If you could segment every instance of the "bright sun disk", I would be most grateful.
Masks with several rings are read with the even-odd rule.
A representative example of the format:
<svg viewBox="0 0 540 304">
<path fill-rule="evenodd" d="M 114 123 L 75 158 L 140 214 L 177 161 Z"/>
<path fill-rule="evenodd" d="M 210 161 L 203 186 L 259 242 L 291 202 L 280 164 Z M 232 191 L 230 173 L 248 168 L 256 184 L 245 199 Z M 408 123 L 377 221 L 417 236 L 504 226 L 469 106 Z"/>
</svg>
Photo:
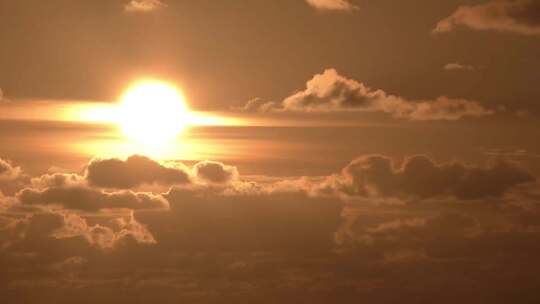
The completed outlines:
<svg viewBox="0 0 540 304">
<path fill-rule="evenodd" d="M 125 136 L 135 141 L 146 144 L 152 145 L 161 144 L 173 141 L 183 130 L 189 122 L 188 111 L 183 94 L 171 85 L 159 82 L 141 82 L 130 88 L 122 98 L 118 110 L 118 122 Z"/>
</svg>

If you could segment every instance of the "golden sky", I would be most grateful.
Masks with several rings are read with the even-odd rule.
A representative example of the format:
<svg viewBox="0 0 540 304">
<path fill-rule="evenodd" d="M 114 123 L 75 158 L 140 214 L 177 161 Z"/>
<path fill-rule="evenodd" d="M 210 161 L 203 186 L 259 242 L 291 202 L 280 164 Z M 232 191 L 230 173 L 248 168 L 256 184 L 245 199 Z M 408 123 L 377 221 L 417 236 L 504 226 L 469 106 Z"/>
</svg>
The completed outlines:
<svg viewBox="0 0 540 304">
<path fill-rule="evenodd" d="M 415 1 L 367 0 L 24 0 L 0 0 L 0 303 L 397 303 L 538 303 L 540 236 L 540 86 L 540 0 L 419 0 Z"/>
</svg>

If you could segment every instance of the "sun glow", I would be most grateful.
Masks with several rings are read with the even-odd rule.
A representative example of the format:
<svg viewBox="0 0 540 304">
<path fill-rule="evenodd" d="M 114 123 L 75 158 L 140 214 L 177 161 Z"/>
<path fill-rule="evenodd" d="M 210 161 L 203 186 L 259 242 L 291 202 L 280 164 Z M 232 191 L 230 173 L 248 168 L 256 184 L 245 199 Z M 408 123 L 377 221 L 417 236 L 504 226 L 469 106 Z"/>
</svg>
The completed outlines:
<svg viewBox="0 0 540 304">
<path fill-rule="evenodd" d="M 242 126 L 246 125 L 246 119 L 240 116 L 233 116 L 228 112 L 199 112 L 191 110 L 188 106 L 182 92 L 173 85 L 163 82 L 146 80 L 137 82 L 126 90 L 115 103 L 109 102 L 84 102 L 74 103 L 58 109 L 57 117 L 64 121 L 88 123 L 106 128 L 99 136 L 74 142 L 73 146 L 78 150 L 95 157 L 115 157 L 124 158 L 134 154 L 144 155 L 157 159 L 181 158 L 190 159 L 211 158 L 212 153 L 222 153 L 222 146 L 215 141 L 209 140 L 202 141 L 195 135 L 197 131 L 188 129 L 199 127 L 215 127 Z"/>
<path fill-rule="evenodd" d="M 168 142 L 174 141 L 189 123 L 189 111 L 185 103 L 185 99 L 182 93 L 177 89 L 171 85 L 159 82 L 141 82 L 130 88 L 122 98 L 117 111 L 117 122 L 121 128 L 125 136 L 134 141 L 146 144 L 162 144 Z"/>
</svg>

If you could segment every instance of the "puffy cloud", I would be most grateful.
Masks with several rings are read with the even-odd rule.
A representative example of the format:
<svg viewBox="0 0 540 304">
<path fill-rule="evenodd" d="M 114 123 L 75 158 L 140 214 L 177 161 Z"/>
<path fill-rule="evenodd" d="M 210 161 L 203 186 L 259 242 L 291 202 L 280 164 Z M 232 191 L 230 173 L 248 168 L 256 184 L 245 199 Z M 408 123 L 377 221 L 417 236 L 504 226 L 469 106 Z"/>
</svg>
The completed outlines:
<svg viewBox="0 0 540 304">
<path fill-rule="evenodd" d="M 498 161 L 485 167 L 468 166 L 457 162 L 438 164 L 426 156 L 414 156 L 406 159 L 400 167 L 396 167 L 392 159 L 379 155 L 368 155 L 356 159 L 343 169 L 343 175 L 348 182 L 339 186 L 352 195 L 389 197 L 390 196 L 409 196 L 421 198 L 429 198 L 445 196 L 453 196 L 457 198 L 467 200 L 491 197 L 500 197 L 511 188 L 518 185 L 533 182 L 537 179 L 528 172 L 514 162 Z"/>
<path fill-rule="evenodd" d="M 133 214 L 121 217 L 116 217 L 109 219 L 107 223 L 90 225 L 86 219 L 75 213 L 69 212 L 63 211 L 50 211 L 33 213 L 21 218 L 11 218 L 9 225 L 4 226 L 4 230 L 0 225 L 0 232 L 4 231 L 9 233 L 7 247 L 15 247 L 12 249 L 25 250 L 33 250 L 34 246 L 54 240 L 65 241 L 80 239 L 84 243 L 99 249 L 113 249 L 119 244 L 133 241 L 138 244 L 155 244 L 157 243 L 154 237 L 146 228 L 134 218 Z"/>
<path fill-rule="evenodd" d="M 461 6 L 450 16 L 439 22 L 433 32 L 436 33 L 443 33 L 452 31 L 458 26 L 464 26 L 476 30 L 492 30 L 527 35 L 540 35 L 540 1 L 536 0 L 493 0 L 483 4 L 468 6 Z"/>
<path fill-rule="evenodd" d="M 198 163 L 194 165 L 192 170 L 197 179 L 204 182 L 215 183 L 221 184 L 230 182 L 236 180 L 238 177 L 238 173 L 237 168 L 232 166 L 228 166 L 218 162 L 210 161 L 204 161 Z"/>
<path fill-rule="evenodd" d="M 29 181 L 30 177 L 23 173 L 21 168 L 13 165 L 8 161 L 4 160 L 0 158 L 0 191 L 7 195 L 11 195 L 15 193 L 27 185 Z"/>
<path fill-rule="evenodd" d="M 167 6 L 160 0 L 131 0 L 130 2 L 125 5 L 124 9 L 128 12 L 150 12 Z"/>
<path fill-rule="evenodd" d="M 90 185 L 107 188 L 128 189 L 138 187 L 145 184 L 174 185 L 172 184 L 185 184 L 190 182 L 188 169 L 182 166 L 174 168 L 164 166 L 155 161 L 143 156 L 130 156 L 127 160 L 114 159 L 96 160 L 91 161 L 87 168 L 86 177 Z"/>
<path fill-rule="evenodd" d="M 164 186 L 179 185 L 185 185 L 196 183 L 226 184 L 237 180 L 239 175 L 236 167 L 226 165 L 222 163 L 213 161 L 202 161 L 194 165 L 191 169 L 181 164 L 175 164 L 175 167 L 167 167 L 147 157 L 134 155 L 125 160 L 115 159 L 94 160 L 89 163 L 86 172 L 85 179 L 75 174 L 59 174 L 45 175 L 39 178 L 33 179 L 34 185 L 61 186 L 68 184 L 75 185 L 86 182 L 91 186 L 118 189 L 131 189 L 146 185 L 153 185 L 155 184 Z"/>
<path fill-rule="evenodd" d="M 81 210 L 86 211 L 97 211 L 105 209 L 109 209 L 122 208 L 135 210 L 154 209 L 167 209 L 169 204 L 163 197 L 149 193 L 138 193 L 130 191 L 112 192 L 107 192 L 97 189 L 84 186 L 70 186 L 66 187 L 52 187 L 41 190 L 27 188 L 18 193 L 17 196 L 21 203 L 29 205 L 59 205 L 67 209 Z"/>
<path fill-rule="evenodd" d="M 3 181 L 8 181 L 13 180 L 19 178 L 21 174 L 21 170 L 19 167 L 15 167 L 9 162 L 2 159 L 0 159 L 0 182 Z"/>
<path fill-rule="evenodd" d="M 50 187 L 54 188 L 76 186 L 83 186 L 87 184 L 85 178 L 77 174 L 63 173 L 54 173 L 52 174 L 46 174 L 39 177 L 33 178 L 31 180 L 31 184 L 32 188 L 39 189 L 45 189 Z"/>
<path fill-rule="evenodd" d="M 475 70 L 475 67 L 470 65 L 465 65 L 458 63 L 449 63 L 444 66 L 444 70 L 449 71 L 454 71 L 458 70 L 471 71 Z"/>
<path fill-rule="evenodd" d="M 382 90 L 373 90 L 362 83 L 342 76 L 334 69 L 327 69 L 321 74 L 316 75 L 306 83 L 306 89 L 286 98 L 280 103 L 271 102 L 263 103 L 257 99 L 249 102 L 243 109 L 249 111 L 300 112 L 333 112 L 348 111 L 381 112 L 387 113 L 396 118 L 415 120 L 457 120 L 467 116 L 486 116 L 495 112 L 485 108 L 477 102 L 464 99 L 453 99 L 443 96 L 431 101 L 410 101 L 402 97 L 391 95 Z"/>
<path fill-rule="evenodd" d="M 352 4 L 347 0 L 306 0 L 307 3 L 318 10 L 323 10 L 346 11 L 350 11 L 358 9 L 358 7 Z"/>
<path fill-rule="evenodd" d="M 60 228 L 55 229 L 49 236 L 58 239 L 67 239 L 77 237 L 82 237 L 91 245 L 106 249 L 114 248 L 117 244 L 126 241 L 131 240 L 141 244 L 155 244 L 157 243 L 153 235 L 145 227 L 135 220 L 132 214 L 127 219 L 119 218 L 115 219 L 110 227 L 97 224 L 92 226 L 88 224 L 86 220 L 75 214 L 59 214 L 62 216 L 63 224 Z"/>
</svg>

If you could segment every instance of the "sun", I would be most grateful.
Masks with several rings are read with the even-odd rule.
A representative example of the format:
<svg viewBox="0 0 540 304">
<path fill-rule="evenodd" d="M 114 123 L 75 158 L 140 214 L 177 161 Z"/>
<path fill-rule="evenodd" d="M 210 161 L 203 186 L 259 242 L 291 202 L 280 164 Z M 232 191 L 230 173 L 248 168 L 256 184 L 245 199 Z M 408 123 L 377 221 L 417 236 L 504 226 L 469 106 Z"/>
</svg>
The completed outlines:
<svg viewBox="0 0 540 304">
<path fill-rule="evenodd" d="M 189 119 L 189 112 L 183 94 L 176 88 L 172 85 L 157 81 L 144 81 L 138 83 L 133 86 L 122 96 L 118 110 L 118 123 L 121 128 L 124 135 L 130 139 L 137 142 L 148 145 L 156 145 L 174 141 L 179 134 L 184 130 L 188 123 Z"/>
</svg>

